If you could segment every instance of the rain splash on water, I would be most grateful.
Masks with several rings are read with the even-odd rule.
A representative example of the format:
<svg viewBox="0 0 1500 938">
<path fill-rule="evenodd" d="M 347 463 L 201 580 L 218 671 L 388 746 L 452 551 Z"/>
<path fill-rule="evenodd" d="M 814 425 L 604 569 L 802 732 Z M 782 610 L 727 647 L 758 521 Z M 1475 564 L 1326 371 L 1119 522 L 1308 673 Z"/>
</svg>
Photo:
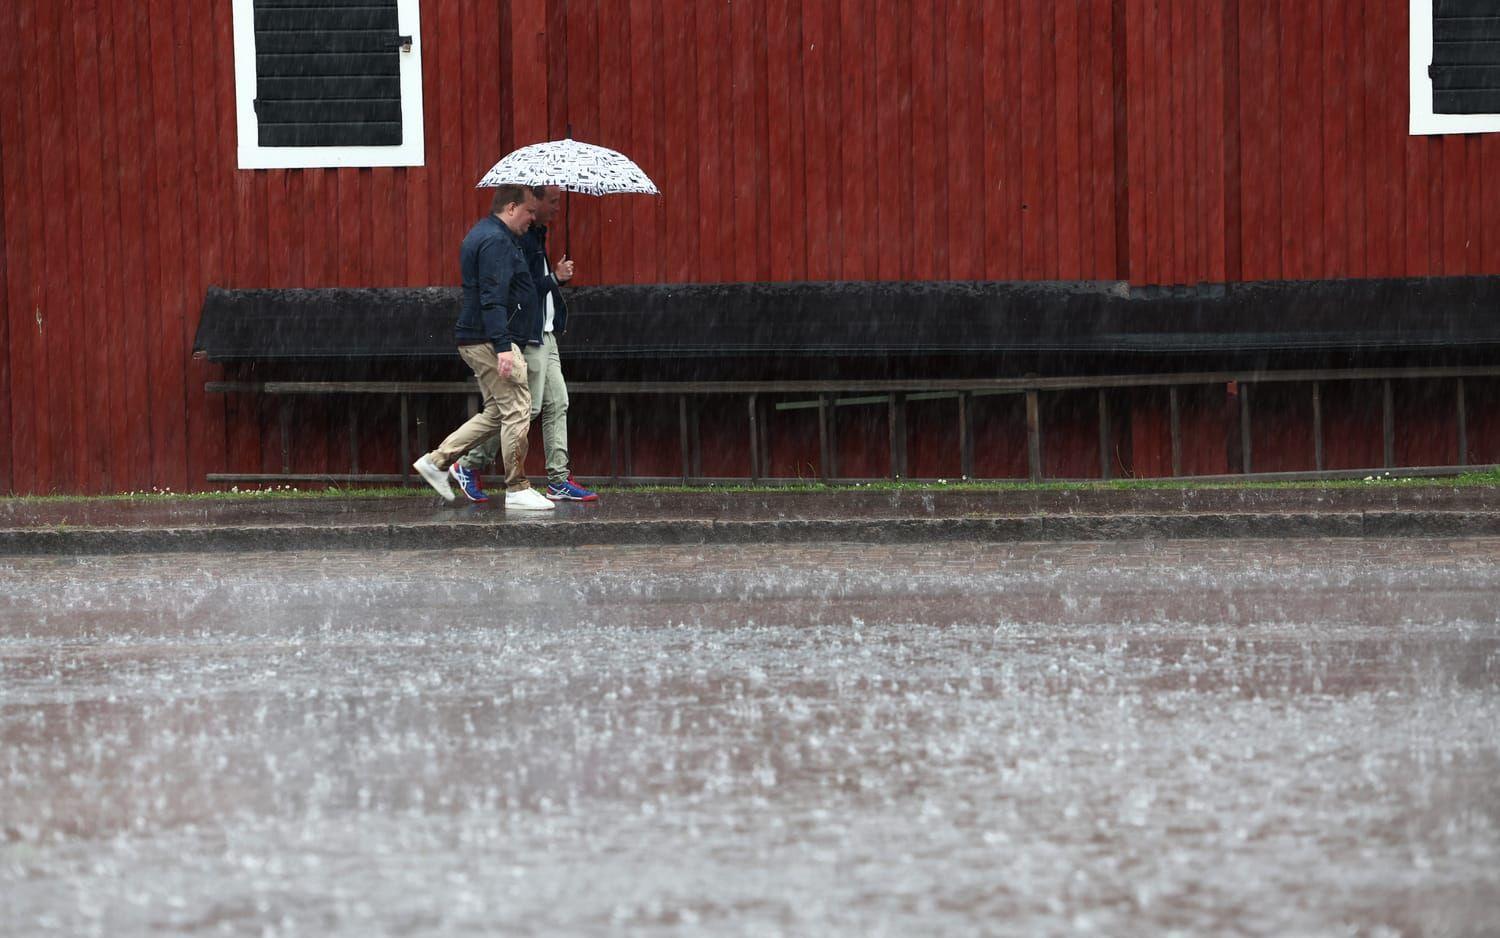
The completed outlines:
<svg viewBox="0 0 1500 938">
<path fill-rule="evenodd" d="M 188 555 L 0 561 L 0 932 L 13 935 L 232 934 L 806 934 L 1483 933 L 1500 915 L 1500 540 L 1304 541 L 1023 545 L 628 547 L 496 552 Z"/>
</svg>

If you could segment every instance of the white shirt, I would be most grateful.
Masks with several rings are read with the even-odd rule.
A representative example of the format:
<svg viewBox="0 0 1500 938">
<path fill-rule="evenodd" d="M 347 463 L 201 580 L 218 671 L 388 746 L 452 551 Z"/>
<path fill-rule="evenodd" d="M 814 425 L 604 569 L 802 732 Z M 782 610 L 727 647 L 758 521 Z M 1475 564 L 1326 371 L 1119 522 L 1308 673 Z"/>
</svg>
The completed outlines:
<svg viewBox="0 0 1500 938">
<path fill-rule="evenodd" d="M 545 294 L 544 334 L 554 332 L 555 302 L 550 287 Z M 550 279 L 554 279 L 550 266 L 544 253 L 543 258 L 545 275 Z"/>
</svg>

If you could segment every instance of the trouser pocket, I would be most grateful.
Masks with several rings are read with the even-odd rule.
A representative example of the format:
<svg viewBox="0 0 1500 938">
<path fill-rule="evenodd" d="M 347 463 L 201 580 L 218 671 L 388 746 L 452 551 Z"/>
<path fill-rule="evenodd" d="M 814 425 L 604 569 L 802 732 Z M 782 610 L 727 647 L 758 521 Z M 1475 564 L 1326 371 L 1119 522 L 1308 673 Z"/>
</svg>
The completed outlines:
<svg viewBox="0 0 1500 938">
<path fill-rule="evenodd" d="M 512 357 L 513 365 L 509 378 L 511 383 L 526 386 L 529 380 L 529 371 L 523 354 L 513 346 L 509 353 Z"/>
</svg>

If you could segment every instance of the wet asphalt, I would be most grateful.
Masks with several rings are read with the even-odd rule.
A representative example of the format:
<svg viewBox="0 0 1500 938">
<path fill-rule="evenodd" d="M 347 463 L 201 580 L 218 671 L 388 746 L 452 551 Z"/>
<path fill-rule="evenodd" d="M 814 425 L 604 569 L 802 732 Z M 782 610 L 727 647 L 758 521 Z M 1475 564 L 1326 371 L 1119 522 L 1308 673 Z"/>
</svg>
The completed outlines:
<svg viewBox="0 0 1500 938">
<path fill-rule="evenodd" d="M 1367 488 L 1254 490 L 1244 489 L 1005 491 L 942 490 L 902 491 L 610 493 L 596 503 L 561 503 L 551 512 L 506 511 L 498 497 L 485 504 L 444 503 L 434 495 L 388 498 L 281 498 L 269 496 L 224 501 L 181 498 L 0 500 L 0 555 L 65 555 L 306 549 L 408 549 L 672 544 L 865 542 L 869 543 L 994 542 L 1260 537 L 1500 536 L 1500 487 L 1436 485 L 1407 487 L 1374 484 Z"/>
<path fill-rule="evenodd" d="M 663 935 L 1488 934 L 1500 912 L 1500 538 L 1401 537 L 1020 542 L 580 545 L 526 549 L 302 550 L 0 557 L 0 935 L 372 934 Z"/>
</svg>

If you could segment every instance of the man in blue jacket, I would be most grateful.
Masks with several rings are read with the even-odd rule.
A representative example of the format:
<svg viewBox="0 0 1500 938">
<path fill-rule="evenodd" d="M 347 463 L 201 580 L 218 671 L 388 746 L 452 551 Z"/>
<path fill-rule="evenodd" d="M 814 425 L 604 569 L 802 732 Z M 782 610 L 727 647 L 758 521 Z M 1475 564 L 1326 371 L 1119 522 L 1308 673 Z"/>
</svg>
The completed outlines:
<svg viewBox="0 0 1500 938">
<path fill-rule="evenodd" d="M 547 226 L 560 214 L 562 190 L 556 186 L 544 186 L 534 223 L 520 240 L 542 311 L 542 317 L 522 348 L 528 367 L 531 401 L 530 417 L 534 421 L 540 416 L 548 482 L 546 497 L 554 501 L 595 501 L 599 496 L 577 484 L 571 475 L 567 427 L 568 393 L 562 370 L 556 336 L 566 333 L 567 307 L 560 287 L 574 277 L 574 262 L 564 255 L 554 270 L 547 259 Z M 478 480 L 482 470 L 494 461 L 499 443 L 495 439 L 470 451 L 450 468 L 450 473 L 460 492 L 473 501 L 488 500 Z"/>
<path fill-rule="evenodd" d="M 509 185 L 497 187 L 489 215 L 479 220 L 466 235 L 460 252 L 463 298 L 455 333 L 459 355 L 474 372 L 484 400 L 484 408 L 447 437 L 435 450 L 418 458 L 413 467 L 448 502 L 455 497 L 448 480 L 448 468 L 469 449 L 498 437 L 505 473 L 507 510 L 550 510 L 554 504 L 531 488 L 524 471 L 531 407 L 527 363 L 520 349 L 540 326 L 542 308 L 519 240 L 534 220 L 539 203 L 538 194 L 528 187 Z"/>
</svg>

